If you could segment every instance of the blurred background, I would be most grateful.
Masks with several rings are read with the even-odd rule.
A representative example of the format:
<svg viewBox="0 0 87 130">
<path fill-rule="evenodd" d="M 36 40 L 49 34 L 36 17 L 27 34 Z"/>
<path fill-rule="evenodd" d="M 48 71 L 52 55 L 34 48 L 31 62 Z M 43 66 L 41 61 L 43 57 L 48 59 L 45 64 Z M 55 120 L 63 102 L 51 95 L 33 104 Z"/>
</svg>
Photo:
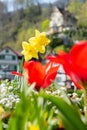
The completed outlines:
<svg viewBox="0 0 87 130">
<path fill-rule="evenodd" d="M 86 40 L 87 36 L 86 37 L 87 33 L 87 0 L 40 0 L 0 0 L 0 49 L 1 49 L 6 46 L 9 46 L 17 50 L 21 50 L 22 49 L 21 42 L 25 40 L 27 41 L 29 38 L 30 37 L 34 35 L 34 30 L 37 29 L 40 31 L 44 31 L 49 32 L 50 28 L 51 15 L 55 6 L 59 9 L 63 16 L 64 21 L 63 26 L 68 27 L 69 27 L 69 29 L 66 33 L 70 38 L 70 39 L 75 41 L 80 40 L 85 38 Z M 59 44 L 57 43 L 55 43 L 54 47 Z M 51 38 L 53 36 L 52 34 Z M 62 38 L 64 38 L 63 35 Z M 63 44 L 63 43 L 64 42 L 60 43 Z M 56 24 L 55 27 L 57 26 Z M 59 22 L 58 20 L 57 22 Z"/>
<path fill-rule="evenodd" d="M 3 75 L 5 79 L 8 75 L 12 77 L 9 72 L 15 70 L 19 70 L 19 65 L 23 57 L 21 53 L 22 49 L 22 41 L 28 41 L 29 38 L 35 35 L 35 29 L 38 29 L 40 32 L 45 31 L 47 36 L 51 41 L 51 42 L 47 48 L 47 50 L 46 54 L 55 54 L 61 49 L 67 52 L 69 52 L 70 49 L 73 45 L 78 43 L 78 41 L 87 39 L 87 0 L 0 0 L 0 73 L 2 78 L 2 74 Z M 45 56 L 40 55 L 41 60 L 43 60 Z"/>
</svg>

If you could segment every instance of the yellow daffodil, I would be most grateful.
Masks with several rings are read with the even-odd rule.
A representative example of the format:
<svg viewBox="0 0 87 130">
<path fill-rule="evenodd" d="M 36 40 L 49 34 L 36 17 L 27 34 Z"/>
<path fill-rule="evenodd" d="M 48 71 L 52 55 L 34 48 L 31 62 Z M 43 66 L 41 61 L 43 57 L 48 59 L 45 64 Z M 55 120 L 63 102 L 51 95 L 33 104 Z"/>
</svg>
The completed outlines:
<svg viewBox="0 0 87 130">
<path fill-rule="evenodd" d="M 45 53 L 45 46 L 42 45 L 41 47 L 38 43 L 36 47 L 36 50 L 37 48 L 38 52 L 43 53 Z"/>
<path fill-rule="evenodd" d="M 27 61 L 33 58 L 39 59 L 38 58 L 38 53 L 34 45 L 32 45 L 26 42 L 23 42 L 22 45 L 23 49 L 22 54 L 24 55 L 25 59 L 25 61 Z"/>
<path fill-rule="evenodd" d="M 39 125 L 34 125 L 30 124 L 29 129 L 30 130 L 40 130 Z"/>
<path fill-rule="evenodd" d="M 31 44 L 34 44 L 38 52 L 43 53 L 45 52 L 45 48 L 47 44 L 48 45 L 50 42 L 50 40 L 46 37 L 46 33 L 44 32 L 41 33 L 37 30 L 35 30 L 35 37 L 30 38 L 29 41 Z"/>
<path fill-rule="evenodd" d="M 26 61 L 30 60 L 30 59 L 34 58 L 38 59 L 38 52 L 42 53 L 46 52 L 45 51 L 46 44 L 47 46 L 50 42 L 50 40 L 46 37 L 46 33 L 44 32 L 41 33 L 37 30 L 35 30 L 35 37 L 33 37 L 29 39 L 29 44 L 28 42 L 24 42 L 22 43 L 23 49 L 22 53 L 24 56 Z"/>
<path fill-rule="evenodd" d="M 39 42 L 40 42 L 42 43 L 40 44 L 45 46 L 49 44 L 50 42 L 50 40 L 46 37 L 46 33 L 44 32 L 41 33 L 37 30 L 35 30 L 35 35 Z"/>
</svg>

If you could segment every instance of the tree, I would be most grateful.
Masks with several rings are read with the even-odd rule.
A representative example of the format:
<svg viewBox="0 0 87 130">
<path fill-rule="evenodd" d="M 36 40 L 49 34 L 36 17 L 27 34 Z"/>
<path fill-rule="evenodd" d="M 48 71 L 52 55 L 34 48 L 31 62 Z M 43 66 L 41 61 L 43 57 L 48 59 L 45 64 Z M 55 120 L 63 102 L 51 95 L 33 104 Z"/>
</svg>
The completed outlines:
<svg viewBox="0 0 87 130">
<path fill-rule="evenodd" d="M 4 22 L 3 24 L 3 19 L 5 19 L 6 11 L 7 13 L 7 8 L 4 2 L 0 2 L 0 25 L 3 26 Z"/>
<path fill-rule="evenodd" d="M 76 16 L 77 20 L 77 26 L 86 27 L 87 27 L 87 0 L 83 1 L 84 2 L 79 2 L 79 0 L 72 0 L 74 1 L 71 0 L 71 1 L 68 6 L 67 9 Z"/>
<path fill-rule="evenodd" d="M 77 19 L 78 17 L 78 25 L 84 27 L 86 27 L 87 29 L 87 0 L 82 4 L 82 5 L 79 11 L 78 15 Z"/>
<path fill-rule="evenodd" d="M 74 35 L 74 39 L 82 40 L 83 39 L 87 39 L 87 0 L 84 1 L 84 0 L 81 2 L 81 0 L 72 0 L 74 1 L 71 0 L 71 1 L 68 6 L 67 8 L 73 15 L 74 13 L 74 17 L 75 16 L 77 20 L 76 29 Z"/>
<path fill-rule="evenodd" d="M 71 0 L 71 3 L 70 1 L 67 7 L 67 9 L 68 9 L 70 13 L 72 13 L 77 17 L 81 8 L 82 4 L 82 3 L 77 0 L 72 0 L 74 1 Z"/>
</svg>

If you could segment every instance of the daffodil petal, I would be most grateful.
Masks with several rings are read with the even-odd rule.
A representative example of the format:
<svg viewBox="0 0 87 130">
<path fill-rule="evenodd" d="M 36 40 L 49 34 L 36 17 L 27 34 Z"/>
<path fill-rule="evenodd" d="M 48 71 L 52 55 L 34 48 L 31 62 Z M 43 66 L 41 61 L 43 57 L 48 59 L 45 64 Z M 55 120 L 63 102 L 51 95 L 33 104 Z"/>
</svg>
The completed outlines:
<svg viewBox="0 0 87 130">
<path fill-rule="evenodd" d="M 36 41 L 35 37 L 33 37 L 28 40 L 30 44 L 37 42 Z"/>
<path fill-rule="evenodd" d="M 26 51 L 29 45 L 30 44 L 24 41 L 23 43 L 22 41 L 22 46 L 25 51 L 26 48 Z"/>
<path fill-rule="evenodd" d="M 35 30 L 35 35 L 37 38 L 40 34 L 41 33 L 37 30 Z"/>
</svg>

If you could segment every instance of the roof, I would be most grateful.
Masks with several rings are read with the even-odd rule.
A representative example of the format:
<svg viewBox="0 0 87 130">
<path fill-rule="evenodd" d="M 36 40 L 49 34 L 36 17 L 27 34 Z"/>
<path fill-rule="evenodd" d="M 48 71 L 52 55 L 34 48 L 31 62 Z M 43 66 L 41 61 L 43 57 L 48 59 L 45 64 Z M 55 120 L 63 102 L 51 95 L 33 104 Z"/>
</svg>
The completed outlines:
<svg viewBox="0 0 87 130">
<path fill-rule="evenodd" d="M 18 51 L 13 50 L 11 47 L 7 46 L 5 47 L 4 48 L 0 50 L 0 52 L 3 51 L 3 50 L 8 48 L 9 49 L 18 56 L 24 56 L 22 55 L 20 50 Z"/>
</svg>

